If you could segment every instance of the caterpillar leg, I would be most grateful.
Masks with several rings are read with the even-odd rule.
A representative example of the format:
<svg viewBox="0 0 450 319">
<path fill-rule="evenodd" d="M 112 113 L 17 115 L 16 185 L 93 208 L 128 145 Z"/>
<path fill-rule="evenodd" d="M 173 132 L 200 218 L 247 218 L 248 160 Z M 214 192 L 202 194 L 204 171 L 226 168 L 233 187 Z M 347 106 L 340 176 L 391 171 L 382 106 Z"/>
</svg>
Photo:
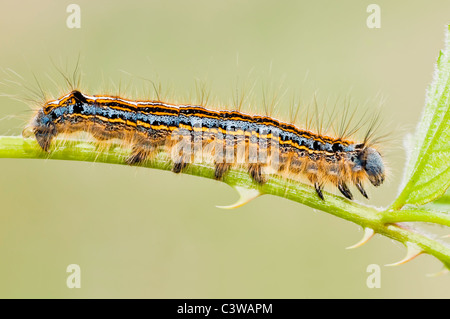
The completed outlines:
<svg viewBox="0 0 450 319">
<path fill-rule="evenodd" d="M 315 190 L 320 199 L 324 200 L 323 191 L 322 193 L 323 187 L 323 183 L 319 183 L 318 173 L 318 169 L 317 164 L 313 163 L 310 163 L 306 166 L 305 171 L 306 173 L 310 182 L 314 185 Z"/>
<path fill-rule="evenodd" d="M 248 170 L 249 173 L 253 180 L 259 184 L 264 184 L 266 181 L 262 173 L 262 165 L 260 164 L 250 164 Z"/>
<path fill-rule="evenodd" d="M 178 162 L 174 163 L 174 165 L 172 169 L 172 172 L 177 173 L 181 173 L 188 165 L 188 163 L 184 161 L 180 161 L 182 162 Z"/>
<path fill-rule="evenodd" d="M 157 148 L 164 144 L 165 140 L 165 136 L 156 136 L 151 134 L 147 135 L 143 135 L 140 133 L 134 136 L 131 140 L 132 146 L 133 144 L 131 153 L 127 159 L 126 158 L 126 163 L 130 165 L 134 165 L 143 163 L 143 162 L 152 158 L 157 154 Z"/>
<path fill-rule="evenodd" d="M 323 186 L 324 185 L 317 183 L 319 182 L 315 182 L 314 185 L 315 189 L 317 194 L 321 200 L 324 200 L 324 197 L 322 192 Z"/>
<path fill-rule="evenodd" d="M 220 180 L 221 180 L 231 167 L 231 164 L 225 163 L 216 163 L 215 167 L 215 171 L 214 175 L 215 179 Z"/>
<path fill-rule="evenodd" d="M 337 186 L 339 190 L 347 199 L 352 200 L 353 198 L 353 196 L 351 192 L 345 183 L 346 182 L 340 181 L 337 184 Z"/>
<path fill-rule="evenodd" d="M 148 145 L 149 146 L 138 145 L 134 145 L 132 149 L 132 151 L 129 157 L 125 160 L 127 164 L 132 165 L 140 164 L 147 160 L 151 158 L 154 152 L 155 147 Z"/>
<path fill-rule="evenodd" d="M 368 196 L 362 185 L 361 181 L 359 179 L 355 184 L 357 188 L 364 197 L 368 199 Z"/>
</svg>

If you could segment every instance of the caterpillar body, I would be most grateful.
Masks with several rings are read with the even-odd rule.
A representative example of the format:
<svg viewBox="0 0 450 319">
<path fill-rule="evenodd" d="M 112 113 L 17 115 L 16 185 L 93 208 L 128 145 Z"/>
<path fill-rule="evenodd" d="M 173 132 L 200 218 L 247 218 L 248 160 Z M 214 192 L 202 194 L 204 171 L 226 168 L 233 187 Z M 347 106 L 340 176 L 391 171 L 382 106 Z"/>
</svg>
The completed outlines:
<svg viewBox="0 0 450 319">
<path fill-rule="evenodd" d="M 239 167 L 247 170 L 255 182 L 261 184 L 265 182 L 270 174 L 296 179 L 305 179 L 313 185 L 319 197 L 323 200 L 324 196 L 322 190 L 326 184 L 333 184 L 347 199 L 354 199 L 348 184 L 354 185 L 364 197 L 369 198 L 363 186 L 366 181 L 377 187 L 385 180 L 385 164 L 379 151 L 366 140 L 362 142 L 355 142 L 339 137 L 333 137 L 312 132 L 267 116 L 251 115 L 238 111 L 225 110 L 221 111 L 194 105 L 179 105 L 155 101 L 136 101 L 108 95 L 88 95 L 75 90 L 58 99 L 47 101 L 37 112 L 29 125 L 42 150 L 49 152 L 52 139 L 61 134 L 68 134 L 82 131 L 90 134 L 99 141 L 118 139 L 131 146 L 131 153 L 125 160 L 127 164 L 136 165 L 150 159 L 163 150 L 172 155 L 173 164 L 172 171 L 178 173 L 197 158 L 194 149 L 199 146 L 207 157 L 202 156 L 202 161 L 211 161 L 215 166 L 215 179 L 222 179 L 230 168 Z"/>
</svg>

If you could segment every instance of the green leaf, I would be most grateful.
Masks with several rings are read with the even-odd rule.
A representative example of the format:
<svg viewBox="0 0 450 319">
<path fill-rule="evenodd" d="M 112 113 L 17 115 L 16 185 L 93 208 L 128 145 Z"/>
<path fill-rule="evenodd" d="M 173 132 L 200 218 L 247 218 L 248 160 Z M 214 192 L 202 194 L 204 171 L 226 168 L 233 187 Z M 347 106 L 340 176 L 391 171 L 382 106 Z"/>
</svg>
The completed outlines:
<svg viewBox="0 0 450 319">
<path fill-rule="evenodd" d="M 450 192 L 448 189 L 447 191 L 444 195 L 437 199 L 427 205 L 428 206 L 434 209 L 443 210 L 448 212 L 450 216 Z"/>
<path fill-rule="evenodd" d="M 450 34 L 449 26 L 447 31 L 446 40 L 446 47 L 444 51 L 441 51 L 436 64 L 436 69 L 433 81 L 428 90 L 426 104 L 422 118 L 410 147 L 412 148 L 408 164 L 407 163 L 405 177 L 407 181 L 401 193 L 392 206 L 392 208 L 398 209 L 406 205 L 422 205 L 432 201 L 442 196 L 450 185 Z"/>
</svg>

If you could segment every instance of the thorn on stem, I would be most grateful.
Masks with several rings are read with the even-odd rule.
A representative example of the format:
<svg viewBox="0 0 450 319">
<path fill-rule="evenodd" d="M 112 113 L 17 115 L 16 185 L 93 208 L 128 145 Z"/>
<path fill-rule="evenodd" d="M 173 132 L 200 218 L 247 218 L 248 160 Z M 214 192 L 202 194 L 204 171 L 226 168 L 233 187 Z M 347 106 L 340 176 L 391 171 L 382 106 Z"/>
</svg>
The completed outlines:
<svg viewBox="0 0 450 319">
<path fill-rule="evenodd" d="M 256 189 L 249 189 L 238 186 L 234 186 L 234 187 L 238 193 L 239 193 L 240 197 L 234 204 L 226 206 L 216 206 L 217 208 L 228 209 L 232 209 L 240 207 L 248 203 L 263 194 L 258 190 Z"/>
<path fill-rule="evenodd" d="M 423 253 L 423 250 L 421 249 L 416 245 L 408 242 L 409 243 L 406 243 L 407 252 L 405 257 L 401 260 L 395 263 L 387 264 L 384 266 L 396 266 L 404 264 L 409 261 L 410 261 L 422 253 Z"/>
<path fill-rule="evenodd" d="M 357 248 L 363 245 L 369 241 L 374 235 L 375 233 L 373 229 L 367 227 L 365 228 L 364 229 L 364 233 L 363 237 L 360 241 L 353 245 L 346 248 L 347 249 L 352 249 Z"/>
<path fill-rule="evenodd" d="M 438 277 L 448 274 L 450 271 L 448 268 L 445 268 L 440 271 L 436 273 L 430 274 L 425 275 L 428 277 Z"/>
</svg>

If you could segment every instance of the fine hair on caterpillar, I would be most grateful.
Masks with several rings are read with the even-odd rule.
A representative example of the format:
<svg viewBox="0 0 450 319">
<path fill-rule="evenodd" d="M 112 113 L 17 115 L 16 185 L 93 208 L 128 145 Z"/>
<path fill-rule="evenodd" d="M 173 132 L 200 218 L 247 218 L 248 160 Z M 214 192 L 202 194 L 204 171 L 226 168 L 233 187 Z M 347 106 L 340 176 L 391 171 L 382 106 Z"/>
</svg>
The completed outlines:
<svg viewBox="0 0 450 319">
<path fill-rule="evenodd" d="M 334 185 L 347 199 L 354 199 L 348 185 L 354 185 L 364 197 L 369 198 L 363 186 L 366 181 L 377 187 L 385 181 L 385 166 L 383 158 L 372 141 L 373 131 L 378 122 L 373 120 L 363 141 L 357 142 L 341 136 L 335 137 L 300 128 L 293 124 L 281 121 L 269 116 L 251 115 L 240 111 L 226 110 L 215 110 L 200 106 L 187 104 L 173 104 L 156 100 L 138 101 L 110 95 L 89 95 L 77 90 L 73 90 L 60 98 L 47 101 L 37 112 L 25 132 L 32 132 L 43 151 L 51 152 L 51 142 L 57 136 L 80 132 L 90 133 L 97 141 L 121 140 L 122 144 L 131 147 L 131 154 L 124 160 L 127 164 L 138 165 L 152 158 L 161 151 L 171 155 L 172 171 L 180 173 L 190 164 L 196 162 L 208 162 L 215 166 L 215 179 L 222 179 L 231 168 L 245 169 L 256 183 L 263 185 L 271 175 L 307 181 L 313 185 L 319 197 L 325 199 L 322 190 L 326 184 Z M 348 122 L 343 128 L 344 132 L 349 133 Z"/>
<path fill-rule="evenodd" d="M 349 100 L 337 101 L 330 113 L 326 108 L 319 108 L 316 95 L 308 108 L 296 103 L 291 103 L 290 120 L 280 120 L 271 113 L 279 102 L 277 94 L 270 96 L 264 89 L 262 105 L 265 111 L 263 116 L 256 110 L 242 111 L 258 103 L 249 101 L 242 91 L 232 95 L 232 108 L 209 106 L 210 92 L 203 83 L 196 82 L 195 90 L 200 99 L 193 103 L 173 103 L 162 93 L 161 84 L 144 78 L 146 87 L 154 91 L 154 99 L 138 100 L 124 97 L 120 87 L 115 89 L 119 94 L 106 94 L 104 89 L 96 95 L 87 94 L 80 89 L 81 78 L 79 60 L 71 74 L 54 65 L 68 87 L 56 98 L 50 97 L 36 78 L 37 88 L 24 87 L 32 93 L 37 106 L 33 117 L 23 132 L 24 137 L 34 136 L 42 150 L 51 152 L 52 141 L 57 137 L 65 137 L 71 134 L 87 133 L 101 146 L 107 147 L 115 142 L 132 151 L 123 161 L 130 165 L 138 165 L 152 159 L 161 152 L 165 153 L 173 172 L 180 173 L 191 163 L 208 163 L 214 167 L 214 177 L 220 181 L 230 169 L 245 169 L 257 184 L 264 184 L 271 176 L 303 181 L 312 184 L 320 198 L 324 199 L 323 189 L 327 185 L 335 186 L 347 199 L 354 199 L 350 187 L 354 186 L 364 197 L 369 198 L 364 185 L 369 183 L 377 187 L 384 182 L 386 173 L 385 161 L 381 154 L 377 130 L 380 124 L 378 115 L 357 117 L 351 109 Z M 356 133 L 365 130 L 361 139 L 355 137 Z M 295 124 L 298 118 L 302 119 L 302 124 Z"/>
</svg>

